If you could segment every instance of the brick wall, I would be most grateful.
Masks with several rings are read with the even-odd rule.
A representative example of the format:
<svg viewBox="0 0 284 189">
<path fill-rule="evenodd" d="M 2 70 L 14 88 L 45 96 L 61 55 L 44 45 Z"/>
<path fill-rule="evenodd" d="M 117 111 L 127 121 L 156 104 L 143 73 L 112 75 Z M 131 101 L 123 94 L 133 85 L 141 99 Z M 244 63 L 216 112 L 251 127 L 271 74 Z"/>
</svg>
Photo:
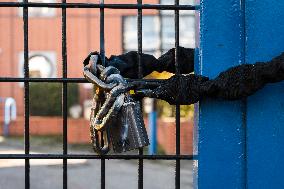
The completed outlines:
<svg viewBox="0 0 284 189">
<path fill-rule="evenodd" d="M 39 136 L 50 135 L 58 135 L 62 134 L 62 117 L 48 117 L 30 116 L 30 134 Z M 160 146 L 164 149 L 167 154 L 175 154 L 175 119 L 159 119 L 157 126 L 157 139 Z M 83 143 L 90 143 L 89 128 L 89 121 L 82 118 L 80 119 L 68 119 L 68 143 L 74 144 Z M 181 119 L 181 154 L 192 154 L 192 136 L 193 126 L 192 121 L 186 120 Z M 12 122 L 9 127 L 9 131 L 10 135 L 15 136 L 23 136 L 24 130 L 24 117 L 18 117 L 16 121 Z M 3 128 L 0 127 L 0 136 L 2 133 Z M 147 128 L 147 121 L 146 126 Z"/>
<path fill-rule="evenodd" d="M 89 53 L 100 49 L 99 41 L 99 9 L 68 9 L 67 14 L 67 20 L 68 68 L 68 77 L 82 78 L 82 62 Z M 1 64 L 0 75 L 3 77 L 20 77 L 20 55 L 23 51 L 23 18 L 19 14 L 18 8 L 10 7 L 12 8 L 2 8 L 0 12 L 0 60 Z M 61 10 L 57 8 L 55 17 L 29 17 L 29 51 L 46 51 L 56 53 L 56 73 L 57 77 L 62 77 L 62 59 L 61 55 L 62 51 L 61 37 L 62 33 L 61 28 Z M 105 45 L 107 57 L 113 54 L 121 54 L 123 50 L 122 44 L 122 16 L 137 15 L 137 10 L 119 10 L 107 9 L 105 12 Z M 0 85 L 0 97 L 13 97 L 17 103 L 17 115 L 24 115 L 24 93 L 23 86 L 18 83 L 13 83 L 7 82 Z M 88 97 L 89 91 L 81 86 L 80 91 L 80 103 Z M 158 10 L 143 10 L 143 15 L 150 15 L 157 14 Z M 153 4 L 158 3 L 158 0 L 144 0 L 143 3 L 149 3 Z M 124 0 L 123 3 L 136 3 L 136 0 Z M 105 3 L 116 3 L 116 0 L 106 0 Z M 86 0 L 78 0 L 75 2 L 86 2 Z"/>
<path fill-rule="evenodd" d="M 157 134 L 157 138 L 158 142 L 164 149 L 167 154 L 175 154 L 176 148 L 176 141 L 175 128 L 176 128 L 175 124 L 175 120 L 170 118 L 171 119 L 161 119 L 158 121 Z M 180 146 L 181 154 L 192 154 L 193 146 L 192 147 L 193 141 L 193 122 L 190 120 L 181 119 L 180 126 L 180 131 L 181 129 L 180 136 L 181 141 Z"/>
</svg>

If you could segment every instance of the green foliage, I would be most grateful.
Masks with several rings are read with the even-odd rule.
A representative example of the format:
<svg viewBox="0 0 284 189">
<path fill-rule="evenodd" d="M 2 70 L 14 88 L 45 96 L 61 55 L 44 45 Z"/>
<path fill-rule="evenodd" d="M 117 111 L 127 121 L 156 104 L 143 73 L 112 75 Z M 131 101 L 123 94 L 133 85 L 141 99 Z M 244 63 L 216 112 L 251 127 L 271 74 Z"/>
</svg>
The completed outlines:
<svg viewBox="0 0 284 189">
<path fill-rule="evenodd" d="M 157 108 L 158 116 L 161 117 L 174 117 L 175 115 L 175 111 L 176 109 L 174 105 L 171 105 L 169 104 L 165 101 L 161 100 L 157 100 Z M 194 110 L 193 105 L 181 105 L 180 108 L 180 116 L 188 118 L 188 117 L 192 117 L 193 115 Z"/>
<path fill-rule="evenodd" d="M 157 150 L 156 155 L 166 155 L 166 152 L 164 148 L 161 144 L 157 144 Z M 144 154 L 148 154 L 149 146 L 147 146 L 143 148 L 143 152 Z"/>
<path fill-rule="evenodd" d="M 58 116 L 62 115 L 62 84 L 56 83 L 31 83 L 30 86 L 30 114 L 36 116 Z M 68 84 L 67 107 L 69 110 L 69 107 L 73 105 L 78 103 L 79 97 L 79 93 L 78 84 L 75 84 L 71 83 L 73 84 Z"/>
</svg>

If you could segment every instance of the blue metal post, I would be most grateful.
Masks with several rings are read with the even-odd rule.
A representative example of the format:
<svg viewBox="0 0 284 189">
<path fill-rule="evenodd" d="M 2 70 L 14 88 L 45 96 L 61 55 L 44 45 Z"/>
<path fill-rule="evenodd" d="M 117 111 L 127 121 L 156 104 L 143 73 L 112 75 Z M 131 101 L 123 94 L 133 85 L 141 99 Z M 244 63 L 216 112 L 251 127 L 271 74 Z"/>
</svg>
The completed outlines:
<svg viewBox="0 0 284 189">
<path fill-rule="evenodd" d="M 259 189 L 272 188 L 284 188 L 283 172 L 284 168 L 283 158 L 284 154 L 284 82 L 274 84 L 270 84 L 260 91 L 244 100 L 231 102 L 218 100 L 208 99 L 201 101 L 195 108 L 199 110 L 196 114 L 195 150 L 198 154 L 198 161 L 195 168 L 195 188 L 255 188 Z M 199 59 L 195 72 L 212 78 L 229 67 L 244 63 L 252 63 L 270 60 L 284 51 L 284 1 L 280 0 L 245 0 L 218 1 L 210 0 L 201 0 L 200 13 L 200 28 Z"/>
<path fill-rule="evenodd" d="M 268 188 L 279 189 L 284 189 L 284 122 L 284 82 L 267 85 L 265 88 L 259 91 L 254 95 L 248 98 L 247 109 L 247 187 L 250 188 L 264 189 Z M 284 51 L 284 0 L 248 0 L 245 5 L 246 11 L 246 63 L 253 63 L 259 61 L 267 61 L 278 55 Z"/>
<path fill-rule="evenodd" d="M 199 110 L 196 115 L 195 122 L 196 132 L 194 137 L 195 141 L 195 150 L 198 154 L 198 160 L 195 165 L 194 187 L 200 189 L 229 188 L 245 188 L 246 167 L 245 158 L 245 116 L 244 112 L 245 104 L 243 101 L 235 101 L 231 102 L 213 99 L 204 99 L 194 109 Z M 230 67 L 244 63 L 244 28 L 243 3 L 239 0 L 222 1 L 212 0 L 200 0 L 200 34 L 199 43 L 197 43 L 199 50 L 199 58 L 198 65 L 195 66 L 195 73 L 210 77 L 211 79 L 215 77 L 221 72 Z"/>
<path fill-rule="evenodd" d="M 157 153 L 157 113 L 155 110 L 149 113 L 149 127 L 150 133 L 149 131 L 150 137 L 150 145 L 148 150 L 149 155 L 153 155 Z"/>
</svg>

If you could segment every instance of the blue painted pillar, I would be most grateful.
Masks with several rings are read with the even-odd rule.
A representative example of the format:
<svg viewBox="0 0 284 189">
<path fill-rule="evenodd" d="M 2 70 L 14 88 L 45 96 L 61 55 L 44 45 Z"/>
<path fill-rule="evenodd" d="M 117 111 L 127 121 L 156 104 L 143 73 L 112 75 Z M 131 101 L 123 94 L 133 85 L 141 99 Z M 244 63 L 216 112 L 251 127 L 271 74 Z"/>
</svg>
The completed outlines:
<svg viewBox="0 0 284 189">
<path fill-rule="evenodd" d="M 195 187 L 202 188 L 254 188 L 258 189 L 275 188 L 284 188 L 284 158 L 284 82 L 275 84 L 270 84 L 255 94 L 241 101 L 226 101 L 210 99 L 205 99 L 195 106 L 196 112 L 195 125 L 195 150 L 198 155 L 198 160 L 195 164 Z M 284 51 L 284 0 L 232 0 L 228 1 L 206 0 L 200 0 L 200 31 L 198 47 L 199 51 L 199 59 L 197 63 L 195 72 L 213 78 L 229 67 L 244 63 L 254 63 L 260 61 L 267 61 Z"/>
<path fill-rule="evenodd" d="M 198 160 L 195 164 L 195 175 L 194 184 L 195 188 L 204 189 L 224 188 L 228 189 L 233 188 L 245 188 L 245 151 L 245 116 L 243 112 L 246 104 L 242 101 L 232 101 L 234 102 L 210 99 L 205 99 L 198 103 L 195 108 L 198 112 L 195 119 L 195 126 L 196 130 L 194 138 L 195 140 L 195 150 L 198 154 Z M 218 0 L 200 0 L 200 30 L 198 47 L 199 49 L 199 58 L 198 65 L 195 66 L 195 73 L 214 78 L 221 72 L 230 67 L 244 63 L 244 19 L 243 12 L 244 6 L 240 0 L 226 0 L 222 1 Z"/>
<path fill-rule="evenodd" d="M 247 178 L 247 184 L 248 188 L 267 189 L 265 188 L 284 189 L 284 102 L 284 82 L 281 83 L 268 85 L 254 95 L 248 98 L 247 105 Z M 246 13 L 246 34 L 247 38 L 246 45 L 246 63 L 252 63 L 259 61 L 267 61 L 278 55 L 284 51 L 284 0 L 247 0 L 245 5 Z"/>
</svg>

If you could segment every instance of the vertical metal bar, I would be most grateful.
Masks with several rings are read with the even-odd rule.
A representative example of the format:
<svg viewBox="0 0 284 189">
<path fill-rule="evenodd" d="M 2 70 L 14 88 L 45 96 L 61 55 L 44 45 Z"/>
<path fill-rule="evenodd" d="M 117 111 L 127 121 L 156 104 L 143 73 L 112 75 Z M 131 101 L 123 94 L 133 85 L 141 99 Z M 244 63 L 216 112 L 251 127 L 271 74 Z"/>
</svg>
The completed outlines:
<svg viewBox="0 0 284 189">
<path fill-rule="evenodd" d="M 176 154 L 179 155 L 180 155 L 180 105 L 178 104 L 176 104 Z M 180 159 L 177 159 L 176 162 L 176 168 L 175 173 L 176 173 L 175 177 L 175 181 L 176 187 L 174 188 L 180 188 Z"/>
<path fill-rule="evenodd" d="M 67 84 L 65 81 L 62 85 L 62 104 L 63 128 L 63 153 L 65 156 L 68 152 L 68 146 L 67 139 L 68 135 L 67 122 Z M 63 78 L 67 78 L 67 45 L 66 38 L 67 40 L 66 33 L 66 8 L 62 8 L 62 65 L 62 76 Z M 63 188 L 66 189 L 68 188 L 68 184 L 67 180 L 68 175 L 67 168 L 67 158 L 64 158 L 63 161 Z M 66 3 L 66 0 L 62 0 L 62 3 Z"/>
<path fill-rule="evenodd" d="M 162 11 L 160 10 L 158 10 L 159 27 L 159 56 L 161 56 L 163 52 L 163 22 L 162 18 L 163 19 L 162 15 Z M 161 4 L 161 0 L 159 0 L 159 4 Z"/>
<path fill-rule="evenodd" d="M 104 8 L 100 8 L 100 52 L 102 59 L 102 65 L 105 66 L 105 46 L 104 29 Z M 101 189 L 105 189 L 105 160 L 102 156 L 101 163 Z M 100 4 L 104 4 L 104 0 L 100 0 Z"/>
<path fill-rule="evenodd" d="M 142 49 L 142 8 L 138 8 L 137 17 L 137 26 L 138 50 L 138 54 L 137 58 L 138 62 L 138 76 L 140 79 L 143 78 L 143 70 L 141 61 Z M 139 158 L 138 163 L 138 189 L 143 189 L 143 158 Z M 138 153 L 140 154 L 138 155 L 143 155 L 143 148 L 140 148 Z M 142 0 L 137 0 L 137 4 L 140 5 L 142 5 Z"/>
<path fill-rule="evenodd" d="M 138 63 L 138 75 L 139 79 L 143 78 L 143 70 L 141 61 L 142 49 L 142 8 L 138 8 L 137 23 L 137 27 L 138 43 L 138 57 L 137 55 Z M 140 5 L 142 5 L 142 0 L 137 0 L 137 4 Z"/>
<path fill-rule="evenodd" d="M 179 59 L 178 61 L 179 48 L 178 50 L 179 44 L 179 10 L 175 10 L 175 16 L 174 14 L 175 24 L 175 62 L 176 74 L 180 74 L 179 65 L 178 63 Z M 176 144 L 176 154 L 179 155 L 180 155 L 180 105 L 178 104 L 176 104 Z M 180 159 L 177 159 L 176 161 L 175 174 L 175 188 L 178 189 L 180 188 Z M 175 5 L 179 5 L 179 0 L 175 0 Z"/>
<path fill-rule="evenodd" d="M 101 189 L 105 189 L 105 161 L 104 157 L 102 157 L 101 162 Z"/>
<path fill-rule="evenodd" d="M 24 85 L 24 95 L 25 111 L 24 115 L 25 119 L 25 131 L 24 135 L 25 141 L 25 154 L 29 154 L 30 150 L 30 145 L 29 126 L 29 82 L 25 80 Z M 24 77 L 25 79 L 29 78 L 29 56 L 28 37 L 28 7 L 24 7 L 23 10 L 24 33 Z M 29 158 L 25 158 L 25 189 L 29 189 L 30 187 L 30 162 Z M 28 0 L 24 0 L 24 3 L 28 3 Z"/>
<path fill-rule="evenodd" d="M 102 63 L 104 67 L 105 65 L 105 45 L 104 30 L 104 8 L 100 8 L 100 53 L 102 57 Z M 104 0 L 100 0 L 100 4 L 104 4 Z"/>
</svg>

